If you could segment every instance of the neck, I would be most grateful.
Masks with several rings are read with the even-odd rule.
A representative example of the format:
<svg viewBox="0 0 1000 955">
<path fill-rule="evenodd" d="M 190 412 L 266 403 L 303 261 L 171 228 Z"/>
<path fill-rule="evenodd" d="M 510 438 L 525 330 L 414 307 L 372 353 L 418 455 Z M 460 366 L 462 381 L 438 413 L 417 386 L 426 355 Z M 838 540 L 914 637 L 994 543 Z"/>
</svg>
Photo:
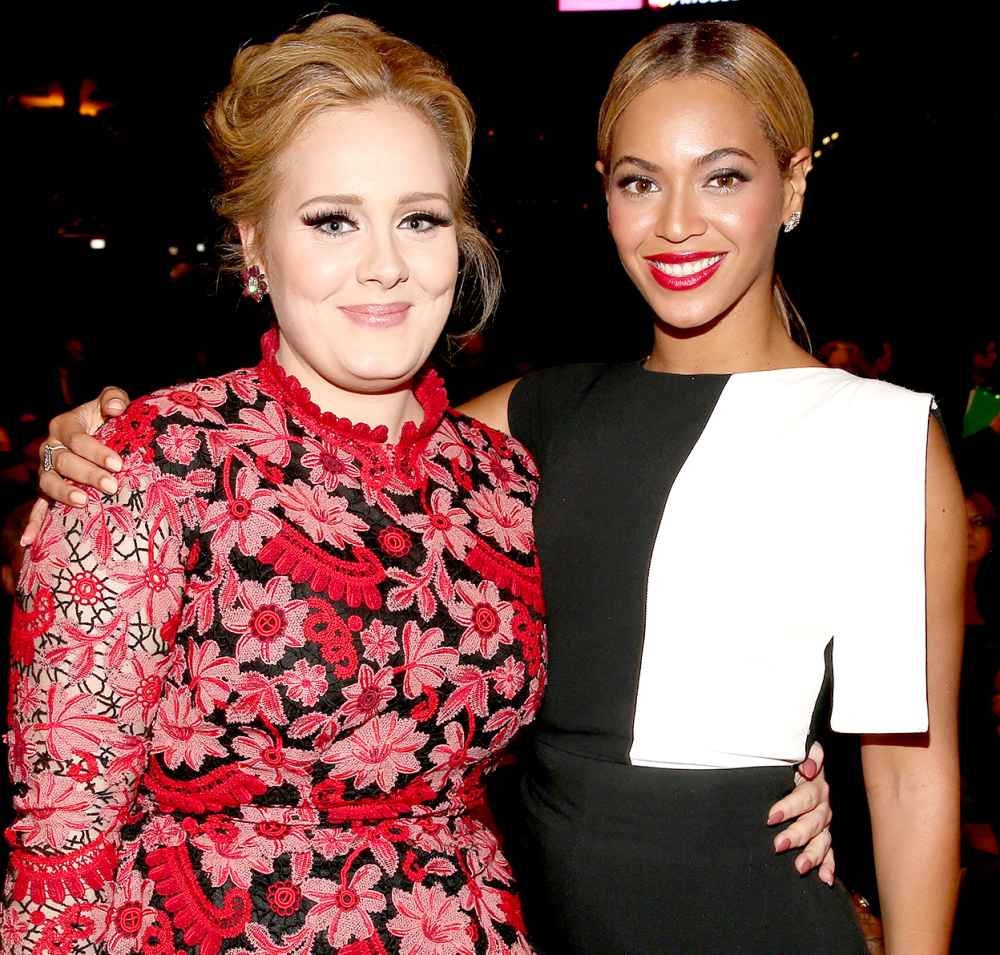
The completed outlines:
<svg viewBox="0 0 1000 955">
<path fill-rule="evenodd" d="M 310 393 L 312 400 L 321 410 L 357 423 L 363 422 L 373 428 L 385 425 L 390 443 L 398 442 L 404 423 L 410 420 L 419 423 L 423 417 L 423 410 L 411 390 L 412 380 L 387 388 L 383 391 L 357 392 L 342 388 L 328 381 L 305 362 L 281 334 L 275 358 L 285 371 L 296 378 Z"/>
<path fill-rule="evenodd" d="M 656 321 L 653 350 L 646 366 L 649 370 L 686 374 L 718 373 L 723 374 L 822 364 L 792 341 L 774 307 L 769 279 L 767 283 L 756 284 L 732 307 L 714 319 L 694 329 L 678 329 L 660 320 Z"/>
</svg>

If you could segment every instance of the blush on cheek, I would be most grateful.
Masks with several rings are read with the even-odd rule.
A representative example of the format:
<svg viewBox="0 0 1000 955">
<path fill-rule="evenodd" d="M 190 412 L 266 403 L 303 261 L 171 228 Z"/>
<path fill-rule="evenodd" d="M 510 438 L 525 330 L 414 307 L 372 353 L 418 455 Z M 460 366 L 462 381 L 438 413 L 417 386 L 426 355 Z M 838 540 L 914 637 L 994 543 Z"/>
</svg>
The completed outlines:
<svg viewBox="0 0 1000 955">
<path fill-rule="evenodd" d="M 301 246 L 289 248 L 285 255 L 279 280 L 286 285 L 289 297 L 311 303 L 320 303 L 344 287 L 353 273 L 354 266 L 348 249 L 332 249 L 319 244 L 305 243 Z"/>
<path fill-rule="evenodd" d="M 640 206 L 628 200 L 613 196 L 609 201 L 608 212 L 609 229 L 621 255 L 637 250 L 644 240 L 654 240 L 656 236 L 657 214 L 656 210 L 657 204 L 647 200 Z"/>
<path fill-rule="evenodd" d="M 415 280 L 429 296 L 436 298 L 453 290 L 458 280 L 459 258 L 457 243 L 453 240 L 435 242 L 413 251 L 408 255 L 411 280 Z"/>
</svg>

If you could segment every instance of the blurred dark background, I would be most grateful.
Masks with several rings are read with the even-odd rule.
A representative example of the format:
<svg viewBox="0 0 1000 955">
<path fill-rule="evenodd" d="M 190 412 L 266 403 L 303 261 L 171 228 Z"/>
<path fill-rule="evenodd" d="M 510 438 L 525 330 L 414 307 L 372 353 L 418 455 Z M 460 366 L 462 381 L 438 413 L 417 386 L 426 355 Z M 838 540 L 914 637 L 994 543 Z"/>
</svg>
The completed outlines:
<svg viewBox="0 0 1000 955">
<path fill-rule="evenodd" d="M 652 333 L 645 306 L 619 267 L 607 230 L 599 178 L 594 171 L 596 114 L 614 65 L 632 44 L 666 20 L 724 17 L 749 21 L 770 33 L 800 68 L 816 108 L 815 158 L 802 226 L 780 242 L 779 270 L 824 360 L 938 395 L 956 450 L 968 396 L 974 384 L 997 388 L 995 305 L 989 295 L 993 248 L 985 241 L 995 189 L 989 137 L 995 121 L 991 5 L 980 3 L 734 1 L 619 13 L 558 13 L 556 0 L 469 0 L 462 2 L 357 0 L 322 7 L 297 3 L 39 4 L 4 13 L 2 138 L 6 161 L 2 279 L 6 306 L 0 341 L 0 515 L 31 494 L 38 447 L 49 417 L 95 395 L 100 385 L 117 382 L 133 394 L 257 361 L 257 341 L 270 316 L 217 276 L 220 228 L 209 207 L 216 179 L 200 117 L 212 95 L 226 84 L 231 57 L 242 44 L 266 41 L 317 11 L 366 15 L 442 57 L 480 117 L 471 176 L 481 222 L 500 252 L 507 290 L 491 328 L 444 367 L 455 402 L 530 368 L 564 362 L 634 358 L 644 354 Z M 998 426 L 974 446 L 974 481 L 996 501 Z M 865 812 L 856 801 L 838 845 L 864 841 Z M 840 854 L 842 872 L 867 893 L 872 880 L 848 850 Z M 816 520 L 850 520 L 818 501 Z M 4 559 L 14 561 L 16 528 L 12 522 Z M 458 315 L 454 332 L 473 317 Z"/>
<path fill-rule="evenodd" d="M 614 65 L 631 44 L 665 20 L 722 16 L 753 22 L 771 33 L 799 66 L 816 104 L 816 158 L 802 227 L 782 243 L 780 270 L 817 343 L 847 335 L 875 358 L 891 343 L 891 379 L 938 393 L 950 414 L 949 392 L 965 387 L 969 345 L 987 318 L 970 300 L 981 254 L 968 235 L 992 194 L 992 179 L 979 134 L 964 118 L 984 95 L 986 63 L 971 52 L 987 5 L 954 3 L 931 18 L 910 3 L 758 2 L 747 0 L 621 13 L 557 13 L 555 0 L 470 0 L 463 2 L 356 0 L 322 8 L 367 15 L 443 57 L 479 112 L 472 185 L 483 224 L 503 256 L 507 294 L 481 349 L 459 360 L 476 373 L 455 375 L 456 399 L 508 375 L 518 366 L 633 356 L 641 353 L 651 332 L 643 305 L 620 269 L 606 231 L 603 201 L 593 166 L 596 113 Z M 6 298 L 17 300 L 4 325 L 0 417 L 48 416 L 51 405 L 90 397 L 96 384 L 114 380 L 136 392 L 254 360 L 262 313 L 218 281 L 214 248 L 220 232 L 209 205 L 216 180 L 200 116 L 212 94 L 226 84 L 231 56 L 243 43 L 268 40 L 317 8 L 294 3 L 213 3 L 49 5 L 5 15 L 3 139 L 8 163 L 4 237 Z"/>
</svg>

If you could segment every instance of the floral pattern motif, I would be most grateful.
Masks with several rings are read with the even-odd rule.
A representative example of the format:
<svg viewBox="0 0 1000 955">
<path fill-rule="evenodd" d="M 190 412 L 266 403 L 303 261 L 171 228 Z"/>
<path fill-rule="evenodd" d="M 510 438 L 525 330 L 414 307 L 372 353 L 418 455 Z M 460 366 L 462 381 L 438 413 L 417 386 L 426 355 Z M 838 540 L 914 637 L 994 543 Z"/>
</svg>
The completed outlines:
<svg viewBox="0 0 1000 955">
<path fill-rule="evenodd" d="M 425 420 L 406 424 L 398 444 L 387 444 L 385 432 L 319 412 L 304 388 L 277 365 L 272 330 L 259 366 L 140 398 L 102 434 L 125 463 L 113 498 L 89 490 L 85 509 L 53 508 L 25 563 L 12 634 L 14 694 L 7 714 L 16 813 L 0 934 L 3 952 L 285 955 L 340 951 L 352 955 L 530 955 L 511 872 L 491 832 L 468 812 L 482 797 L 482 778 L 520 727 L 534 719 L 544 687 L 546 654 L 539 572 L 530 519 L 538 472 L 520 444 L 450 410 L 440 380 L 430 371 L 415 389 Z"/>
</svg>

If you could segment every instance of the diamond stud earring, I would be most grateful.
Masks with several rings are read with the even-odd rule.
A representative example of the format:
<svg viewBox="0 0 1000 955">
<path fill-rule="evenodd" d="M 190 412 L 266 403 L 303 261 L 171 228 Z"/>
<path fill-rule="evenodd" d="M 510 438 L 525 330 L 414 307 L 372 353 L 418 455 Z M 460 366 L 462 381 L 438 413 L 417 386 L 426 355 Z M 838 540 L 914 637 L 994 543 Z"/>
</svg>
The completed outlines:
<svg viewBox="0 0 1000 955">
<path fill-rule="evenodd" d="M 793 212 L 784 223 L 783 230 L 786 233 L 790 232 L 798 226 L 801 220 L 801 214 L 798 212 Z"/>
</svg>

